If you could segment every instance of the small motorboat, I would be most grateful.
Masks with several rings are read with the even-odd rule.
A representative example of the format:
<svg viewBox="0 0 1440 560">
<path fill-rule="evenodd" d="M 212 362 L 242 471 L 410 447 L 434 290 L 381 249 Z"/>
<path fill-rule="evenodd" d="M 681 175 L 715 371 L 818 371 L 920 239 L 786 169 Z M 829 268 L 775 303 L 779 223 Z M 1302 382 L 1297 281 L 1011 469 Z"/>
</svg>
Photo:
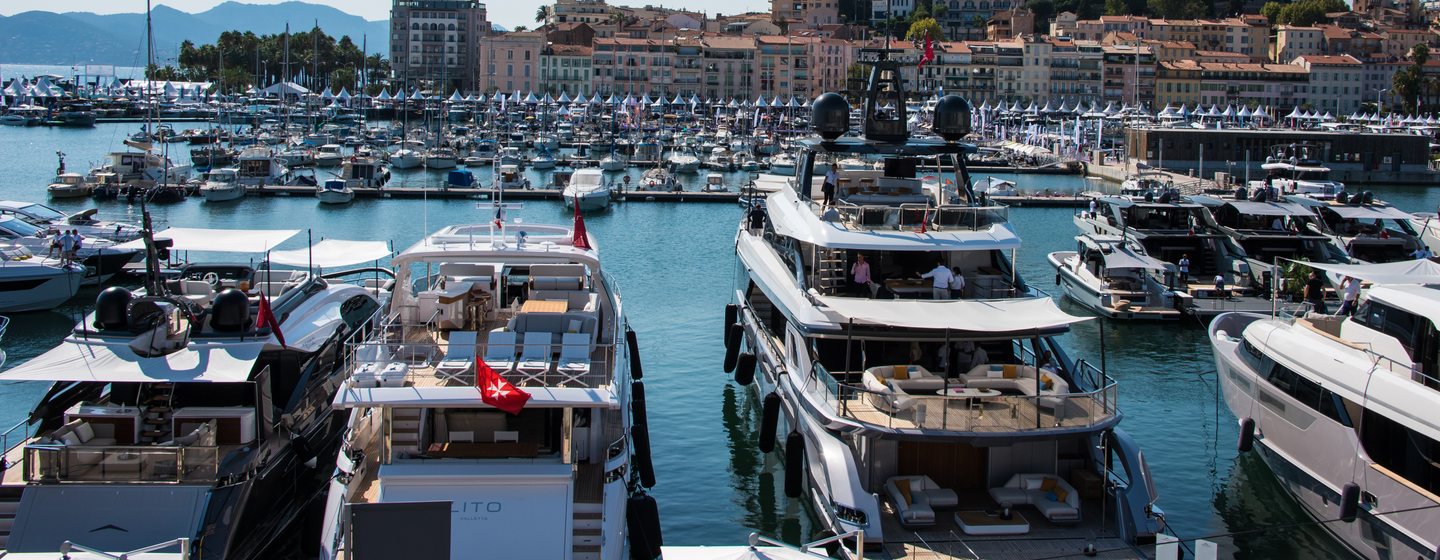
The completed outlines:
<svg viewBox="0 0 1440 560">
<path fill-rule="evenodd" d="M 246 193 L 246 188 L 239 180 L 237 168 L 222 168 L 209 171 L 205 182 L 200 188 L 200 192 L 206 201 L 213 203 L 237 200 L 244 197 Z"/>
<path fill-rule="evenodd" d="M 334 167 L 340 165 L 343 161 L 344 157 L 342 153 L 343 147 L 338 144 L 327 144 L 319 147 L 314 156 L 314 162 L 317 167 Z"/>
<path fill-rule="evenodd" d="M 323 182 L 317 189 L 317 198 L 321 204 L 331 204 L 336 205 L 343 204 L 347 204 L 353 201 L 355 197 L 355 190 L 349 186 L 345 180 L 341 179 L 331 179 Z"/>
<path fill-rule="evenodd" d="M 728 192 L 729 188 L 725 185 L 723 175 L 719 173 L 712 172 L 707 174 L 705 183 L 702 187 L 702 192 Z"/>
<path fill-rule="evenodd" d="M 972 185 L 973 191 L 977 194 L 983 194 L 989 197 L 1001 196 L 1002 197 L 1009 197 L 1020 196 L 1020 191 L 1017 189 L 1016 182 L 996 177 L 986 177 L 976 180 Z"/>
<path fill-rule="evenodd" d="M 568 208 L 577 205 L 581 211 L 602 210 L 608 206 L 611 198 L 611 187 L 603 182 L 603 171 L 593 168 L 577 169 L 571 177 L 569 182 L 562 191 L 562 196 Z"/>
<path fill-rule="evenodd" d="M 682 189 L 674 176 L 662 168 L 653 168 L 646 171 L 640 180 L 637 190 L 644 191 L 677 191 Z"/>
<path fill-rule="evenodd" d="M 58 199 L 69 198 L 80 198 L 88 196 L 91 190 L 90 185 L 85 182 L 83 175 L 71 172 L 58 174 L 53 182 L 46 188 L 50 197 Z"/>
<path fill-rule="evenodd" d="M 453 149 L 446 147 L 438 147 L 426 151 L 424 155 L 424 165 L 427 169 L 436 170 L 445 170 L 454 169 L 457 165 L 457 157 L 456 153 Z"/>
<path fill-rule="evenodd" d="M 628 166 L 628 162 L 624 156 L 614 153 L 610 153 L 599 161 L 599 166 L 601 170 L 608 172 L 614 172 L 623 171 Z"/>
</svg>

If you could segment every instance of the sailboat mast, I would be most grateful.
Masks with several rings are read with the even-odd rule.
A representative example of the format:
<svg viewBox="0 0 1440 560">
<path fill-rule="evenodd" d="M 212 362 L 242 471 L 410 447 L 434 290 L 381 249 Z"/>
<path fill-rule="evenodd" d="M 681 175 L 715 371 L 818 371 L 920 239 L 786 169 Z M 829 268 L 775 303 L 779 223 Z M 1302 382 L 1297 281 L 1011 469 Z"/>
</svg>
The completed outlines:
<svg viewBox="0 0 1440 560">
<path fill-rule="evenodd" d="M 282 111 L 285 115 L 285 121 L 284 123 L 287 135 L 290 123 L 290 113 L 286 101 L 286 89 L 288 89 L 285 85 L 289 80 L 289 72 L 290 54 L 289 43 L 290 35 L 288 21 L 284 33 L 284 53 L 280 94 Z"/>
</svg>

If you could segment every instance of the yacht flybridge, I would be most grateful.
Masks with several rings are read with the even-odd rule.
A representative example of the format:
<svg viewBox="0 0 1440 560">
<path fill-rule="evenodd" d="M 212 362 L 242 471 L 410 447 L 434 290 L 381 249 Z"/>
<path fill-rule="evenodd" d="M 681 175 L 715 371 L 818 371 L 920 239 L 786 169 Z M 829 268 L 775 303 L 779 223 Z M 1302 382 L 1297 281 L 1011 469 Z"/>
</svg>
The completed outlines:
<svg viewBox="0 0 1440 560">
<path fill-rule="evenodd" d="M 654 503 L 640 488 L 654 483 L 643 419 L 643 394 L 633 336 L 628 330 L 616 285 L 604 273 L 592 239 L 567 227 L 505 223 L 447 226 L 399 254 L 394 261 L 398 286 L 380 329 L 354 344 L 346 367 L 352 372 L 334 403 L 349 412 L 348 429 L 328 497 L 322 535 L 322 558 L 404 558 L 417 552 L 416 543 L 428 543 L 436 557 L 624 559 L 637 531 L 651 539 L 659 525 L 634 526 L 635 519 L 656 521 Z M 493 403 L 490 398 L 513 390 L 529 396 L 518 411 Z"/>
<path fill-rule="evenodd" d="M 5 452 L 0 497 L 16 513 L 2 544 L 7 556 L 46 552 L 52 558 L 69 548 L 67 541 L 95 550 L 117 553 L 173 542 L 152 557 L 264 558 L 272 540 L 305 517 L 325 489 L 325 466 L 333 462 L 344 426 L 331 414 L 331 402 L 344 377 L 340 366 L 349 362 L 347 339 L 366 331 L 388 295 L 378 284 L 354 285 L 304 271 L 259 270 L 235 264 L 189 264 L 174 279 L 161 279 L 160 265 L 170 249 L 261 253 L 297 232 L 171 229 L 156 236 L 146 231 L 147 286 L 134 292 L 115 286 L 100 293 L 95 307 L 58 347 L 0 374 L 0 382 L 43 381 L 52 385 L 26 419 L 3 434 Z"/>
<path fill-rule="evenodd" d="M 841 138 L 849 128 L 849 105 L 841 95 L 827 92 L 814 102 L 812 122 L 822 138 L 804 144 L 793 178 L 756 205 L 737 231 L 737 303 L 727 308 L 726 368 L 764 399 L 760 449 L 782 455 L 787 496 L 805 499 L 826 529 L 840 535 L 862 532 L 865 544 L 897 558 L 922 553 L 995 555 L 1018 537 L 1036 554 L 1071 553 L 1091 542 L 1118 550 L 1150 541 L 1164 525 L 1148 470 L 1136 443 L 1118 428 L 1117 384 L 1089 361 L 1069 359 L 1054 338 L 1082 319 L 1062 312 L 1049 297 L 1040 297 L 1019 278 L 1012 263 L 1019 242 L 1003 207 L 977 204 L 964 162 L 975 147 L 958 141 L 969 132 L 970 104 L 953 94 L 936 103 L 933 130 L 944 139 L 910 139 L 900 75 L 901 61 L 889 50 L 865 49 L 861 58 L 872 67 L 864 109 L 864 138 Z M 833 206 L 816 199 L 822 182 L 814 173 L 818 159 L 862 156 L 882 161 L 877 169 L 841 169 Z M 955 170 L 954 193 L 922 184 L 915 167 L 937 160 Z M 958 268 L 965 287 L 942 278 Z"/>
<path fill-rule="evenodd" d="M 1440 499 L 1440 424 L 1434 411 L 1440 408 L 1440 362 L 1437 358 L 1437 333 L 1440 321 L 1440 265 L 1422 260 L 1378 265 L 1310 265 L 1333 275 L 1351 276 L 1371 282 L 1353 317 L 1291 312 L 1273 316 L 1249 313 L 1229 313 L 1218 316 L 1208 329 L 1224 400 L 1241 424 L 1239 449 L 1259 454 L 1285 488 L 1321 526 L 1358 554 L 1369 559 L 1432 558 L 1440 544 L 1440 517 L 1433 512 Z"/>
</svg>

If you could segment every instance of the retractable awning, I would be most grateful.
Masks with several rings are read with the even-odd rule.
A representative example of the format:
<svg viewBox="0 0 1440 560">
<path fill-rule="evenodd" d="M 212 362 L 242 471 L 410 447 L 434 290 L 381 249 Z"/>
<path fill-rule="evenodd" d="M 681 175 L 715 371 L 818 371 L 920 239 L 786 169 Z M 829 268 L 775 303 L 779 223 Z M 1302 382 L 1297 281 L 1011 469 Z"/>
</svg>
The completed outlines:
<svg viewBox="0 0 1440 560">
<path fill-rule="evenodd" d="M 1407 220 L 1413 218 L 1413 215 L 1395 208 L 1386 206 L 1369 206 L 1328 205 L 1324 207 L 1334 212 L 1341 217 L 1347 219 L 1392 219 Z"/>
<path fill-rule="evenodd" d="M 929 329 L 995 333 L 1026 333 L 1052 330 L 1090 319 L 1065 313 L 1049 298 L 990 300 L 922 300 L 866 299 L 830 296 L 816 296 L 821 303 L 845 319 L 858 323 L 906 328 Z"/>
<path fill-rule="evenodd" d="M 188 348 L 171 354 L 155 357 L 138 356 L 125 342 L 106 342 L 69 338 L 61 345 L 20 365 L 0 373 L 0 381 L 50 381 L 107 382 L 169 382 L 182 383 L 205 382 L 244 382 L 248 380 L 254 365 L 265 345 L 264 340 L 216 343 L 192 342 Z"/>
<path fill-rule="evenodd" d="M 1347 276 L 1378 284 L 1440 284 L 1440 265 L 1427 259 L 1374 264 L 1335 264 L 1317 263 L 1287 259 L 1307 267 L 1327 271 L 1335 281 Z"/>
<path fill-rule="evenodd" d="M 239 253 L 262 253 L 270 250 L 297 234 L 301 230 L 247 230 L 188 228 L 173 227 L 154 234 L 155 239 L 169 239 L 173 241 L 172 250 L 183 251 L 234 252 Z M 117 246 L 117 248 L 138 249 L 145 249 L 144 239 L 137 239 Z"/>
<path fill-rule="evenodd" d="M 373 262 L 390 256 L 391 252 L 387 243 L 379 241 L 355 241 L 328 239 L 319 242 L 309 248 L 271 252 L 269 258 L 272 263 L 300 267 L 315 266 L 321 268 L 331 268 Z"/>
</svg>

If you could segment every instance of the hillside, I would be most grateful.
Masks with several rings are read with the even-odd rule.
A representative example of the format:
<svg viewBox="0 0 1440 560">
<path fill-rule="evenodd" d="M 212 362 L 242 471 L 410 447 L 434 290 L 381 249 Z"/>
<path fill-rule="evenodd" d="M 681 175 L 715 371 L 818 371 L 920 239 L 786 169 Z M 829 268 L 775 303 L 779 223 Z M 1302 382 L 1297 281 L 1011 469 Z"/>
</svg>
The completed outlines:
<svg viewBox="0 0 1440 560">
<path fill-rule="evenodd" d="M 139 66 L 144 64 L 145 14 L 135 13 L 101 15 L 81 12 L 56 13 L 32 11 L 0 18 L 0 40 L 7 46 L 0 50 L 0 64 L 13 63 L 66 65 L 81 62 Z M 307 29 L 318 23 L 325 32 L 337 38 L 347 35 L 358 45 L 367 34 L 370 52 L 384 54 L 388 46 L 388 22 L 366 20 L 331 7 L 295 1 L 268 5 L 256 5 L 230 1 L 203 12 L 193 14 L 158 5 L 152 11 L 157 59 L 161 64 L 174 57 L 182 40 L 189 40 L 199 44 L 213 42 L 222 32 L 237 29 L 263 34 L 282 33 L 288 21 L 293 31 Z"/>
</svg>

